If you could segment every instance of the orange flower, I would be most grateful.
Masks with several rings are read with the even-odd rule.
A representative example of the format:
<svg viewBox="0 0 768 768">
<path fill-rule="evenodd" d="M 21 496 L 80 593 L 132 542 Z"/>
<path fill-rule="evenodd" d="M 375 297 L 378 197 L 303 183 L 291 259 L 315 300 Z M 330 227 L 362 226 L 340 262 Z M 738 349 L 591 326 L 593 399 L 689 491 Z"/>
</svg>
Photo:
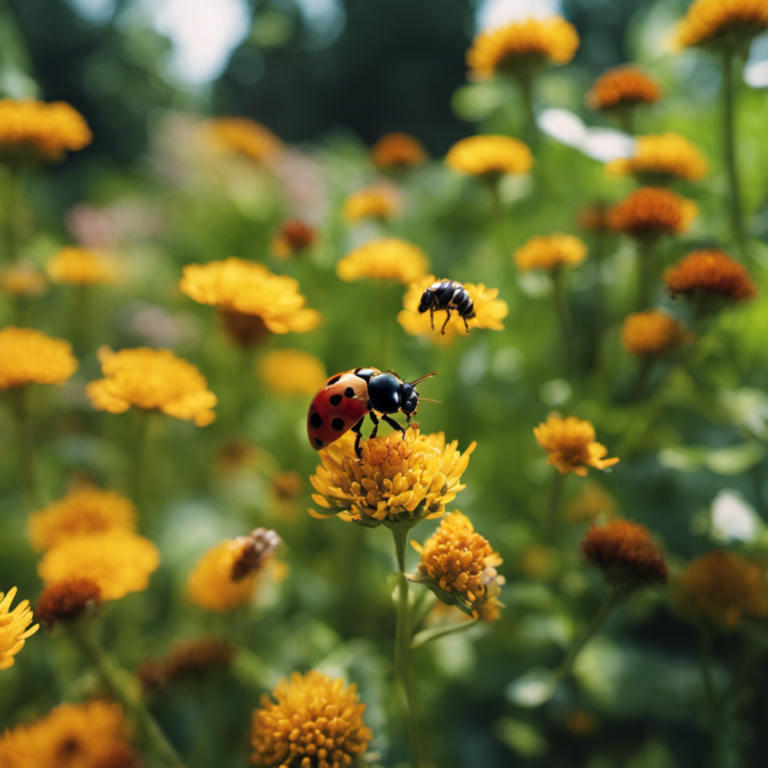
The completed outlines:
<svg viewBox="0 0 768 768">
<path fill-rule="evenodd" d="M 757 289 L 746 269 L 739 263 L 720 250 L 712 249 L 692 252 L 665 273 L 664 281 L 671 294 L 695 298 L 719 298 L 731 302 L 745 301 L 754 298 L 757 294 Z"/>
<path fill-rule="evenodd" d="M 423 164 L 427 158 L 426 151 L 417 138 L 405 133 L 391 133 L 382 137 L 374 146 L 371 151 L 371 158 L 374 164 L 382 170 L 407 168 Z"/>
<path fill-rule="evenodd" d="M 587 205 L 580 209 L 577 216 L 577 225 L 583 229 L 595 232 L 606 232 L 611 230 L 608 216 L 609 204 L 599 201 L 594 203 Z"/>
<path fill-rule="evenodd" d="M 271 252 L 276 258 L 284 260 L 313 246 L 317 238 L 317 232 L 315 228 L 308 224 L 299 220 L 293 219 L 284 221 L 270 243 Z"/>
<path fill-rule="evenodd" d="M 650 310 L 629 315 L 625 320 L 622 327 L 622 342 L 626 350 L 637 357 L 649 357 L 662 356 L 674 351 L 693 337 L 686 331 L 682 323 L 661 310 Z"/>
<path fill-rule="evenodd" d="M 564 419 L 553 415 L 533 430 L 538 442 L 548 455 L 548 463 L 554 465 L 560 473 L 566 474 L 571 472 L 581 476 L 588 475 L 588 467 L 603 470 L 618 463 L 618 458 L 605 459 L 607 448 L 595 441 L 596 435 L 593 425 L 588 421 L 571 416 Z"/>
<path fill-rule="evenodd" d="M 262 125 L 250 119 L 241 117 L 222 117 L 209 121 L 208 126 L 209 134 L 215 143 L 228 150 L 257 163 L 261 163 L 265 160 L 281 151 L 282 143 L 274 134 Z"/>
<path fill-rule="evenodd" d="M 50 627 L 59 622 L 67 623 L 78 619 L 89 605 L 95 606 L 101 603 L 101 588 L 97 582 L 89 578 L 83 578 L 74 576 L 54 583 L 42 591 L 36 607 L 35 613 L 38 620 Z"/>
<path fill-rule="evenodd" d="M 698 212 L 697 206 L 692 202 L 664 188 L 644 187 L 637 190 L 612 207 L 609 213 L 609 220 L 612 228 L 640 240 L 652 240 L 666 234 L 675 235 L 687 231 Z"/>
<path fill-rule="evenodd" d="M 587 104 L 592 108 L 599 111 L 609 112 L 618 109 L 634 107 L 641 104 L 653 104 L 661 98 L 662 92 L 657 82 L 642 71 L 639 67 L 632 65 L 625 65 L 612 68 L 608 70 L 596 80 L 586 98 Z"/>
<path fill-rule="evenodd" d="M 685 17 L 677 26 L 672 42 L 673 48 L 678 49 L 695 46 L 708 46 L 743 47 L 752 38 L 768 27 L 768 6 L 764 0 L 697 0 L 691 4 Z"/>
</svg>

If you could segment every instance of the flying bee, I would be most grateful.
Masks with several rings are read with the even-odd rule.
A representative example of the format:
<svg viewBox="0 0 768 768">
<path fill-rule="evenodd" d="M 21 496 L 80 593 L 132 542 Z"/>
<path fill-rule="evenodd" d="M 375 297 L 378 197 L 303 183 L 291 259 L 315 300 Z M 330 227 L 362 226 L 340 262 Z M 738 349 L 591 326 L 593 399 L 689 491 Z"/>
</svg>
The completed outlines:
<svg viewBox="0 0 768 768">
<path fill-rule="evenodd" d="M 452 311 L 456 311 L 464 322 L 467 332 L 469 332 L 468 320 L 476 316 L 473 302 L 465 288 L 459 282 L 448 280 L 441 280 L 435 282 L 423 292 L 418 309 L 419 314 L 429 310 L 432 328 L 434 331 L 434 312 L 439 311 L 445 311 L 447 315 L 446 319 L 441 329 L 441 333 L 445 334 L 445 329 L 450 319 Z"/>
</svg>

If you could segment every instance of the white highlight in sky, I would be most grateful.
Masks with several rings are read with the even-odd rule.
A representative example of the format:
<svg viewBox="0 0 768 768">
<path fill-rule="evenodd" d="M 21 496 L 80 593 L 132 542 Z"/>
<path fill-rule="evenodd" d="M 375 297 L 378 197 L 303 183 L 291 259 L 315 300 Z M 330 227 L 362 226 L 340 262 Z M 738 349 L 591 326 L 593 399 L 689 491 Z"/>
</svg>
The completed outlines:
<svg viewBox="0 0 768 768">
<path fill-rule="evenodd" d="M 542 18 L 560 13 L 561 4 L 559 0 L 486 0 L 478 13 L 478 25 L 480 29 L 498 27 L 514 21 L 532 17 Z"/>
</svg>

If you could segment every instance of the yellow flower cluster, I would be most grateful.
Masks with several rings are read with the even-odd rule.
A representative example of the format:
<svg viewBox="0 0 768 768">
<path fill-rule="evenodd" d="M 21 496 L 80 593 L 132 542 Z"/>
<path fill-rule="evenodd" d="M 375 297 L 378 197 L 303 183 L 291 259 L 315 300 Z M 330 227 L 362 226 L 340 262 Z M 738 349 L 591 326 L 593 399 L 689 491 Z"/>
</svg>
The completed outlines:
<svg viewBox="0 0 768 768">
<path fill-rule="evenodd" d="M 587 247 L 585 243 L 575 236 L 557 233 L 545 236 L 537 236 L 530 239 L 514 252 L 514 260 L 518 269 L 525 271 L 536 269 L 551 271 L 567 266 L 574 266 L 580 264 L 587 257 Z"/>
<path fill-rule="evenodd" d="M 44 274 L 32 265 L 25 262 L 18 262 L 0 273 L 0 290 L 12 295 L 22 297 L 32 296 L 41 294 L 45 291 L 47 284 Z"/>
<path fill-rule="evenodd" d="M 353 435 L 349 434 L 324 449 L 320 454 L 321 462 L 311 480 L 316 493 L 311 496 L 322 512 L 310 511 L 315 517 L 325 517 L 338 514 L 343 519 L 370 525 L 386 522 L 407 522 L 424 518 L 435 518 L 443 515 L 445 508 L 465 486 L 461 484 L 461 477 L 476 446 L 473 442 L 463 454 L 457 450 L 457 441 L 446 444 L 444 433 L 426 435 L 411 427 L 403 437 L 397 432 L 363 441 L 361 460 L 355 455 Z"/>
<path fill-rule="evenodd" d="M 493 135 L 483 135 L 462 139 L 452 146 L 445 158 L 445 164 L 455 172 L 465 175 L 495 179 L 505 174 L 523 175 L 529 172 L 533 164 L 533 156 L 527 145 L 516 139 L 507 136 Z"/>
<path fill-rule="evenodd" d="M 66 247 L 57 252 L 47 265 L 48 276 L 55 282 L 85 285 L 106 284 L 114 282 L 117 276 L 114 264 L 103 255 L 94 251 L 80 248 Z"/>
<path fill-rule="evenodd" d="M 606 112 L 630 108 L 642 104 L 651 105 L 661 98 L 662 92 L 657 82 L 650 77 L 638 67 L 633 65 L 616 66 L 608 70 L 596 80 L 586 97 L 587 105 L 596 110 Z"/>
<path fill-rule="evenodd" d="M 651 187 L 642 187 L 612 207 L 609 213 L 609 221 L 612 228 L 639 240 L 653 240 L 664 235 L 676 235 L 687 231 L 698 212 L 696 204 L 665 188 Z"/>
<path fill-rule="evenodd" d="M 630 158 L 614 160 L 606 166 L 606 173 L 619 176 L 632 176 L 642 183 L 652 185 L 663 185 L 677 180 L 686 181 L 698 181 L 708 172 L 708 166 L 695 145 L 683 136 L 673 133 L 658 135 L 649 135 L 638 137 L 634 155 Z"/>
<path fill-rule="evenodd" d="M 274 134 L 262 125 L 248 118 L 236 117 L 223 117 L 208 121 L 207 125 L 210 137 L 216 144 L 249 160 L 259 163 L 281 151 L 282 143 Z"/>
<path fill-rule="evenodd" d="M 261 379 L 272 394 L 282 397 L 297 395 L 313 395 L 322 387 L 327 378 L 325 367 L 319 359 L 310 353 L 301 350 L 291 349 L 269 351 L 261 357 L 258 363 L 258 372 Z"/>
<path fill-rule="evenodd" d="M 77 362 L 72 353 L 72 348 L 69 342 L 53 338 L 37 330 L 26 328 L 6 327 L 0 331 L 0 390 L 23 386 L 34 383 L 45 384 L 63 384 L 71 377 L 77 368 Z"/>
<path fill-rule="evenodd" d="M 361 189 L 348 196 L 344 202 L 343 211 L 344 218 L 351 223 L 367 219 L 387 220 L 393 218 L 399 211 L 401 207 L 401 198 L 396 188 L 388 185 L 380 184 Z"/>
<path fill-rule="evenodd" d="M 768 4 L 763 0 L 695 0 L 688 9 L 687 15 L 678 25 L 672 40 L 673 47 L 677 49 L 696 46 L 742 45 L 761 32 L 768 28 Z"/>
<path fill-rule="evenodd" d="M 383 170 L 393 170 L 407 168 L 423 164 L 427 158 L 427 152 L 417 138 L 405 133 L 391 133 L 382 137 L 373 147 L 371 151 L 371 158 L 374 165 Z"/>
<path fill-rule="evenodd" d="M 63 102 L 46 103 L 33 100 L 21 100 L 1 99 L 0 104 L 0 157 L 22 158 L 27 156 L 49 162 L 61 161 L 67 151 L 77 151 L 91 143 L 92 134 L 82 115 L 69 105 Z"/>
<path fill-rule="evenodd" d="M 33 616 L 28 600 L 24 600 L 11 611 L 11 605 L 17 593 L 17 588 L 13 587 L 4 597 L 0 592 L 0 670 L 8 669 L 15 664 L 14 656 L 23 648 L 26 640 L 38 630 L 39 625 L 30 626 Z"/>
<path fill-rule="evenodd" d="M 548 462 L 556 467 L 561 474 L 574 473 L 581 476 L 588 475 L 588 468 L 605 469 L 618 463 L 618 458 L 605 458 L 607 451 L 606 447 L 596 442 L 596 435 L 593 425 L 588 421 L 571 416 L 564 419 L 553 415 L 533 430 L 538 443 L 547 452 Z"/>
<path fill-rule="evenodd" d="M 89 383 L 85 389 L 95 408 L 113 413 L 122 413 L 134 407 L 149 411 L 156 410 L 178 419 L 194 421 L 197 426 L 206 426 L 215 420 L 214 408 L 218 402 L 216 396 L 207 389 L 207 382 L 196 367 L 186 361 L 175 356 L 170 350 L 142 348 L 114 352 L 103 347 L 99 352 L 99 358 L 105 378 Z"/>
<path fill-rule="evenodd" d="M 264 768 L 288 768 L 292 766 L 307 768 L 348 768 L 354 765 L 372 738 L 372 732 L 363 722 L 364 704 L 358 703 L 356 686 L 345 687 L 341 679 L 332 679 L 314 670 L 303 676 L 294 672 L 289 681 L 284 679 L 278 683 L 273 693 L 275 701 L 265 694 L 260 701 L 260 708 L 253 712 L 251 735 L 252 747 L 251 763 Z"/>
<path fill-rule="evenodd" d="M 650 310 L 629 315 L 624 321 L 621 332 L 623 346 L 630 354 L 640 357 L 657 357 L 671 353 L 693 338 L 686 330 L 681 321 L 660 310 Z"/>
<path fill-rule="evenodd" d="M 338 277 L 345 282 L 353 282 L 364 278 L 382 280 L 390 280 L 406 284 L 423 277 L 428 267 L 428 258 L 422 249 L 404 240 L 393 238 L 387 238 L 370 241 L 356 248 L 339 261 L 336 269 Z"/>
</svg>

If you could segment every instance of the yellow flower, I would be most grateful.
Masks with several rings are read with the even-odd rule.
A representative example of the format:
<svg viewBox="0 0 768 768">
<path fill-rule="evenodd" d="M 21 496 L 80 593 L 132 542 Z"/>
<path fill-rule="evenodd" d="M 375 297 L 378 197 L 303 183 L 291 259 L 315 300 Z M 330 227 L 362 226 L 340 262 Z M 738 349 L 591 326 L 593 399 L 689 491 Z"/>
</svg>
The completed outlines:
<svg viewBox="0 0 768 768">
<path fill-rule="evenodd" d="M 12 295 L 21 297 L 39 295 L 45 291 L 47 284 L 45 277 L 35 266 L 25 262 L 18 262 L 0 273 L 0 290 Z"/>
<path fill-rule="evenodd" d="M 671 353 L 685 343 L 691 340 L 692 336 L 684 328 L 682 322 L 660 310 L 651 310 L 630 315 L 624 321 L 621 332 L 623 346 L 629 353 L 639 357 L 657 357 Z"/>
<path fill-rule="evenodd" d="M 8 669 L 15 664 L 14 656 L 23 648 L 26 640 L 38 630 L 39 625 L 30 626 L 33 616 L 28 600 L 24 600 L 11 611 L 10 606 L 16 595 L 18 589 L 14 587 L 3 597 L 0 592 L 0 670 Z"/>
<path fill-rule="evenodd" d="M 136 525 L 136 511 L 132 501 L 116 492 L 103 490 L 89 484 L 84 484 L 70 490 L 65 497 L 32 514 L 28 521 L 28 534 L 33 548 L 37 551 L 44 551 L 49 549 L 68 537 L 85 533 L 95 533 L 117 528 L 134 532 Z"/>
<path fill-rule="evenodd" d="M 373 219 L 386 220 L 392 218 L 399 212 L 401 205 L 400 195 L 394 187 L 382 184 L 366 187 L 355 192 L 348 196 L 344 202 L 343 211 L 344 218 L 351 223 L 365 219 Z"/>
<path fill-rule="evenodd" d="M 48 162 L 54 162 L 62 159 L 67 151 L 77 151 L 91 143 L 92 134 L 81 114 L 69 105 L 63 102 L 46 103 L 32 100 L 23 100 L 1 99 L 0 104 L 0 156 L 14 158 L 30 157 Z"/>
<path fill-rule="evenodd" d="M 486 79 L 498 74 L 525 75 L 549 61 L 559 65 L 570 62 L 578 48 L 580 40 L 575 27 L 558 15 L 543 19 L 531 18 L 479 33 L 467 54 L 467 62 L 472 77 L 476 79 Z"/>
<path fill-rule="evenodd" d="M 78 619 L 89 606 L 95 607 L 101 604 L 101 588 L 93 579 L 73 577 L 58 581 L 43 590 L 39 598 L 35 611 L 38 620 L 49 627 L 59 622 L 68 623 Z"/>
<path fill-rule="evenodd" d="M 186 592 L 188 599 L 197 606 L 214 612 L 227 612 L 249 604 L 253 601 L 261 575 L 274 554 L 280 542 L 279 536 L 273 530 L 258 528 L 248 535 L 226 540 L 208 550 L 193 568 L 187 579 Z"/>
<path fill-rule="evenodd" d="M 467 336 L 464 322 L 454 311 L 445 329 L 445 334 L 440 333 L 444 320 L 444 313 L 436 313 L 435 328 L 432 328 L 429 313 L 419 313 L 418 308 L 423 291 L 437 280 L 434 275 L 428 275 L 410 284 L 403 300 L 404 309 L 398 315 L 398 321 L 405 331 L 412 335 L 423 335 L 438 343 L 448 343 L 458 336 Z M 504 329 L 503 320 L 508 314 L 508 306 L 506 302 L 498 298 L 499 289 L 489 288 L 482 284 L 462 283 L 474 304 L 475 317 L 468 319 L 469 328 L 483 328 L 500 331 Z"/>
<path fill-rule="evenodd" d="M 113 529 L 102 532 L 82 534 L 65 538 L 45 554 L 38 566 L 38 572 L 47 587 L 70 578 L 88 579 L 97 584 L 102 600 L 116 600 L 131 592 L 147 590 L 150 575 L 160 566 L 159 550 L 150 540 L 123 529 Z"/>
<path fill-rule="evenodd" d="M 544 581 L 548 581 L 554 578 L 558 572 L 558 554 L 556 550 L 551 547 L 540 544 L 533 544 L 524 551 L 519 561 L 519 566 L 522 573 L 530 579 Z"/>
<path fill-rule="evenodd" d="M 213 410 L 217 403 L 217 397 L 207 389 L 207 382 L 195 366 L 175 356 L 170 350 L 142 348 L 113 352 L 107 348 L 100 348 L 99 357 L 105 378 L 90 382 L 85 389 L 95 408 L 113 413 L 124 413 L 132 406 L 145 410 L 158 410 L 172 417 L 184 420 L 193 420 L 198 427 L 208 425 L 216 419 Z"/>
<path fill-rule="evenodd" d="M 286 349 L 269 352 L 262 356 L 258 363 L 258 371 L 261 379 L 272 394 L 279 396 L 306 395 L 314 395 L 323 385 L 327 378 L 325 367 L 319 359 L 310 353 L 299 350 Z"/>
<path fill-rule="evenodd" d="M 407 168 L 423 164 L 427 158 L 427 154 L 421 143 L 414 137 L 405 133 L 391 133 L 382 137 L 373 147 L 371 151 L 371 158 L 374 164 L 382 170 Z"/>
<path fill-rule="evenodd" d="M 318 312 L 305 306 L 307 300 L 299 291 L 299 282 L 288 276 L 275 274 L 260 264 L 231 257 L 223 261 L 214 261 L 203 265 L 193 264 L 185 267 L 179 286 L 182 292 L 198 303 L 214 306 L 220 310 L 226 323 L 233 323 L 241 326 L 244 332 L 241 342 L 246 343 L 258 340 L 260 328 L 262 337 L 267 331 L 278 334 L 291 332 L 300 333 L 311 331 L 320 323 L 321 317 Z"/>
<path fill-rule="evenodd" d="M 393 238 L 372 240 L 356 248 L 338 262 L 336 270 L 339 278 L 346 282 L 352 282 L 365 278 L 395 281 L 406 284 L 423 276 L 428 268 L 428 260 L 426 254 L 418 247 L 406 241 Z"/>
<path fill-rule="evenodd" d="M 618 464 L 619 458 L 606 459 L 607 448 L 595 441 L 596 435 L 593 425 L 588 421 L 571 416 L 564 419 L 551 415 L 548 419 L 533 430 L 538 442 L 548 455 L 548 463 L 554 465 L 560 473 L 565 474 L 572 472 L 580 476 L 587 476 L 589 467 L 602 470 Z"/>
<path fill-rule="evenodd" d="M 693 560 L 677 579 L 673 595 L 673 604 L 679 612 L 693 621 L 720 629 L 734 629 L 745 619 L 768 619 L 768 588 L 766 584 L 764 568 L 735 554 L 723 551 L 712 551 Z"/>
<path fill-rule="evenodd" d="M 325 517 L 338 514 L 343 519 L 369 525 L 377 525 L 383 522 L 415 522 L 425 517 L 436 518 L 443 515 L 445 508 L 465 486 L 461 484 L 461 477 L 476 446 L 474 441 L 462 455 L 457 449 L 457 440 L 447 444 L 443 433 L 424 435 L 416 428 L 408 428 L 404 437 L 398 432 L 362 441 L 362 458 L 358 460 L 354 450 L 354 439 L 351 433 L 325 448 L 320 454 L 321 462 L 311 480 L 316 492 L 311 498 L 323 509 L 320 513 L 310 510 L 314 517 Z"/>
<path fill-rule="evenodd" d="M 77 362 L 72 353 L 72 348 L 69 342 L 53 338 L 39 331 L 27 328 L 6 327 L 0 331 L 0 389 L 5 389 L 22 386 L 33 383 L 48 384 L 63 384 L 71 377 L 77 368 Z"/>
<path fill-rule="evenodd" d="M 67 247 L 61 249 L 49 262 L 47 266 L 48 276 L 55 282 L 85 285 L 106 284 L 115 282 L 117 275 L 114 265 L 103 255 L 94 251 L 80 248 Z"/>
<path fill-rule="evenodd" d="M 606 173 L 619 176 L 634 176 L 640 183 L 652 185 L 663 185 L 677 180 L 688 181 L 698 181 L 708 172 L 708 166 L 695 145 L 683 136 L 673 133 L 641 136 L 636 139 L 635 154 L 631 158 L 614 160 L 606 166 Z"/>
<path fill-rule="evenodd" d="M 625 65 L 611 68 L 597 79 L 588 93 L 586 99 L 587 105 L 596 110 L 606 112 L 631 108 L 641 104 L 653 104 L 661 98 L 662 92 L 657 82 L 650 77 L 638 67 L 633 65 Z"/>
<path fill-rule="evenodd" d="M 209 134 L 216 144 L 259 164 L 282 150 L 282 143 L 273 133 L 260 124 L 247 118 L 239 117 L 223 117 L 208 121 Z"/>
<path fill-rule="evenodd" d="M 689 229 L 691 223 L 698 213 L 698 208 L 694 203 L 664 188 L 642 187 L 612 207 L 609 213 L 609 221 L 613 229 L 640 240 L 652 240 L 666 234 L 671 235 L 681 234 Z"/>
<path fill-rule="evenodd" d="M 530 239 L 514 252 L 514 260 L 518 269 L 525 271 L 539 269 L 552 271 L 565 266 L 574 266 L 580 264 L 587 257 L 587 247 L 584 242 L 575 236 L 558 233 L 544 236 L 537 236 Z"/>
<path fill-rule="evenodd" d="M 563 520 L 568 523 L 592 522 L 601 517 L 610 518 L 615 517 L 618 513 L 615 500 L 598 484 L 590 480 L 582 484 L 580 492 L 566 503 L 563 509 Z"/>
<path fill-rule="evenodd" d="M 484 177 L 490 179 L 495 179 L 505 174 L 523 175 L 529 172 L 533 164 L 533 156 L 527 145 L 516 139 L 507 136 L 493 135 L 472 136 L 461 140 L 452 146 L 445 158 L 445 164 L 454 171 L 464 175 Z"/>
<path fill-rule="evenodd" d="M 485 538 L 476 532 L 470 520 L 458 510 L 445 516 L 436 531 L 422 546 L 415 542 L 411 542 L 421 557 L 419 571 L 424 577 L 437 583 L 439 588 L 438 597 L 445 602 L 462 604 L 477 617 L 481 616 L 480 610 L 482 605 L 484 617 L 498 616 L 498 603 L 497 598 L 504 580 L 495 569 L 503 562 Z M 415 580 L 424 581 L 420 576 Z"/>
<path fill-rule="evenodd" d="M 277 259 L 285 260 L 296 254 L 311 248 L 317 239 L 317 232 L 315 228 L 301 220 L 291 219 L 283 222 L 270 243 L 270 250 Z"/>
<path fill-rule="evenodd" d="M 667 271 L 664 276 L 666 287 L 672 295 L 683 295 L 690 298 L 707 300 L 716 298 L 733 303 L 753 299 L 757 294 L 757 289 L 746 269 L 739 263 L 723 252 L 716 249 L 706 249 L 691 253 Z"/>
<path fill-rule="evenodd" d="M 345 687 L 341 679 L 332 679 L 313 669 L 305 675 L 294 673 L 289 680 L 279 681 L 273 693 L 274 701 L 266 694 L 262 696 L 259 709 L 253 711 L 251 737 L 252 748 L 251 763 L 264 768 L 300 768 L 348 768 L 354 765 L 372 738 L 371 730 L 361 720 L 366 706 L 358 702 L 356 685 Z"/>
<path fill-rule="evenodd" d="M 673 48 L 678 49 L 695 46 L 742 46 L 759 33 L 768 28 L 768 4 L 763 0 L 697 0 L 688 7 L 687 15 L 677 26 L 672 41 Z"/>
</svg>

